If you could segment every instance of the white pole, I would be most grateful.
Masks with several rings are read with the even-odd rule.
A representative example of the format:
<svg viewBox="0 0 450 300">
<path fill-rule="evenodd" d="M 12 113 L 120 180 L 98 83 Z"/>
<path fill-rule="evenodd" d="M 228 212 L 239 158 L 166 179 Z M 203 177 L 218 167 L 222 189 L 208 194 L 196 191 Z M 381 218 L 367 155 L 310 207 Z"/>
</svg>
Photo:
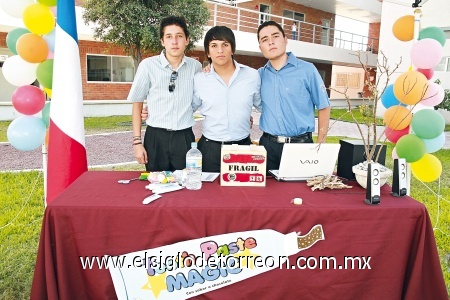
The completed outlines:
<svg viewBox="0 0 450 300">
<path fill-rule="evenodd" d="M 414 10 L 414 27 L 413 42 L 414 44 L 417 40 L 419 36 L 420 26 L 420 20 L 422 16 L 422 11 L 418 8 Z M 411 171 L 411 165 L 412 164 L 408 163 L 407 174 L 407 193 L 408 197 L 410 195 L 411 179 L 412 176 Z M 410 134 L 411 132 L 411 125 L 410 127 Z M 411 65 L 412 67 L 412 62 Z"/>
<path fill-rule="evenodd" d="M 47 148 L 44 141 L 42 145 L 43 164 L 43 168 L 44 186 L 44 200 L 45 208 L 47 205 L 46 199 L 47 195 L 47 164 L 48 160 L 47 153 Z"/>
</svg>

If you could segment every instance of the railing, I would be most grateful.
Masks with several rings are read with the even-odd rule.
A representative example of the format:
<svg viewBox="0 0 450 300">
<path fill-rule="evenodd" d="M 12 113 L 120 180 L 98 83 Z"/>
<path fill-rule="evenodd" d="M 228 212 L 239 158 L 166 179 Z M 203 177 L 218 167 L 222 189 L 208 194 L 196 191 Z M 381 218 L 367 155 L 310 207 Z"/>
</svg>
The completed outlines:
<svg viewBox="0 0 450 300">
<path fill-rule="evenodd" d="M 283 28 L 288 38 L 304 42 L 319 44 L 358 51 L 358 50 L 376 53 L 378 49 L 378 39 L 368 37 L 339 30 L 321 25 L 299 21 L 293 19 L 252 10 L 228 5 L 210 1 L 206 1 L 210 11 L 211 17 L 207 26 L 217 26 L 215 25 L 227 26 L 233 30 L 254 33 L 256 34 L 258 26 L 265 21 L 272 20 L 280 24 Z M 296 35 L 291 30 L 291 26 L 295 20 L 297 27 Z"/>
</svg>

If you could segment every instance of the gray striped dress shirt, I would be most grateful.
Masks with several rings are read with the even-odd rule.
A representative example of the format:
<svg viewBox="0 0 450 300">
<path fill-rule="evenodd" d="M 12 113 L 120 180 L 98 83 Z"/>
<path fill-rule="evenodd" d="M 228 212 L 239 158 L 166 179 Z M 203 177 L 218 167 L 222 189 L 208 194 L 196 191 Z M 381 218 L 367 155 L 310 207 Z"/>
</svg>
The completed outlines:
<svg viewBox="0 0 450 300">
<path fill-rule="evenodd" d="M 195 73 L 201 71 L 201 64 L 197 60 L 184 56 L 178 70 L 178 76 L 175 82 L 175 88 L 173 92 L 169 92 L 169 88 L 170 78 L 173 71 L 171 66 L 166 58 L 163 50 L 160 55 L 147 58 L 142 61 L 139 65 L 131 88 L 127 100 L 134 102 L 142 102 L 147 99 L 148 111 L 148 117 L 146 122 L 149 126 L 174 130 L 182 130 L 193 126 L 194 122 L 192 106 L 193 92 L 193 81 Z"/>
</svg>

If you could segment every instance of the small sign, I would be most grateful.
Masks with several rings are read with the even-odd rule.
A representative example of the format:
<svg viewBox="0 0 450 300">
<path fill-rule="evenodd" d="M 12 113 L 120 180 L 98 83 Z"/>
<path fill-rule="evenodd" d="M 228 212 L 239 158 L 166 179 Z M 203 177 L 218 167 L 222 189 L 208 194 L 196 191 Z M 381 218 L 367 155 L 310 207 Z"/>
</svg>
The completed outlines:
<svg viewBox="0 0 450 300">
<path fill-rule="evenodd" d="M 8 55 L 0 55 L 0 62 L 3 62 L 7 60 L 8 59 Z"/>
</svg>

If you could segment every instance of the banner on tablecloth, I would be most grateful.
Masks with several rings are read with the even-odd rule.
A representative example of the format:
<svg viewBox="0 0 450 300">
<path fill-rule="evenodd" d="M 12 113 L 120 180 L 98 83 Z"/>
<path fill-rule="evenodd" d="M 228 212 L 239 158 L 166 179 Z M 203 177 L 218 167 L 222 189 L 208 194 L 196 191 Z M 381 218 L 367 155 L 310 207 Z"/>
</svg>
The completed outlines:
<svg viewBox="0 0 450 300">
<path fill-rule="evenodd" d="M 152 249 L 135 252 L 113 257 L 108 255 L 108 259 L 117 263 L 113 268 L 109 263 L 109 269 L 118 299 L 185 299 L 224 287 L 279 267 L 288 262 L 288 256 L 295 254 L 312 246 L 318 241 L 325 239 L 321 225 L 316 225 L 305 235 L 301 236 L 294 232 L 285 235 L 273 230 L 262 230 L 239 232 L 207 237 L 181 242 Z"/>
</svg>

